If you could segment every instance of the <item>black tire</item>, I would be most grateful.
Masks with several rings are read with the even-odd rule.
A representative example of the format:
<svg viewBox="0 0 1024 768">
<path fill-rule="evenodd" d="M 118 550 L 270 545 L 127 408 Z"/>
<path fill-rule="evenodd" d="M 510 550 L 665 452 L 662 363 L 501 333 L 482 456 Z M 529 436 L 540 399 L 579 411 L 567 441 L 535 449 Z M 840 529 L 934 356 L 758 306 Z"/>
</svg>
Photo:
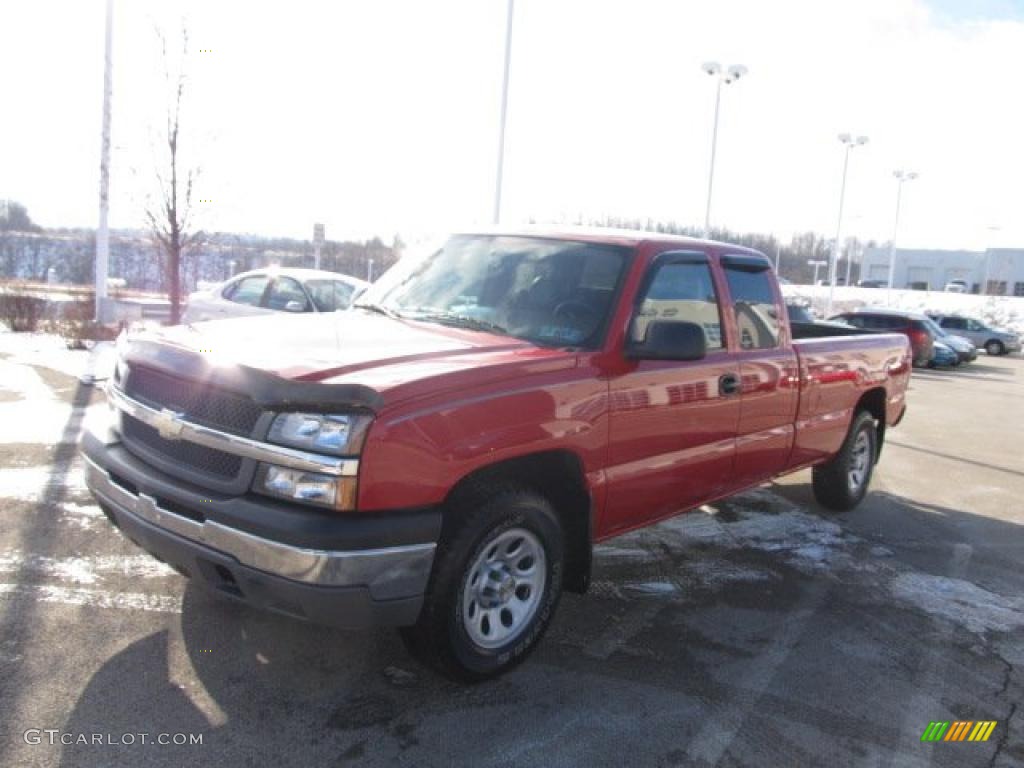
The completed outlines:
<svg viewBox="0 0 1024 768">
<path fill-rule="evenodd" d="M 816 500 L 824 507 L 837 511 L 847 511 L 856 507 L 867 493 L 878 452 L 877 429 L 874 418 L 869 412 L 861 410 L 855 413 L 847 435 L 839 452 L 831 461 L 813 468 L 813 489 Z M 861 473 L 861 480 L 855 485 L 852 479 L 852 472 L 855 468 L 863 445 L 861 439 L 866 440 L 866 464 Z"/>
<path fill-rule="evenodd" d="M 988 355 L 993 356 L 1002 356 L 1005 352 L 1005 347 L 1002 342 L 995 340 L 990 340 L 985 344 L 985 348 Z"/>
<path fill-rule="evenodd" d="M 537 645 L 553 616 L 561 595 L 564 553 L 562 532 L 555 510 L 545 498 L 521 488 L 501 488 L 463 501 L 446 511 L 450 521 L 440 543 L 421 613 L 416 624 L 400 630 L 407 648 L 418 659 L 447 677 L 462 682 L 477 682 L 502 674 L 522 662 Z M 501 535 L 523 529 L 544 547 L 545 577 L 539 600 L 515 635 L 499 647 L 487 648 L 474 642 L 466 625 L 464 597 L 473 567 Z"/>
</svg>

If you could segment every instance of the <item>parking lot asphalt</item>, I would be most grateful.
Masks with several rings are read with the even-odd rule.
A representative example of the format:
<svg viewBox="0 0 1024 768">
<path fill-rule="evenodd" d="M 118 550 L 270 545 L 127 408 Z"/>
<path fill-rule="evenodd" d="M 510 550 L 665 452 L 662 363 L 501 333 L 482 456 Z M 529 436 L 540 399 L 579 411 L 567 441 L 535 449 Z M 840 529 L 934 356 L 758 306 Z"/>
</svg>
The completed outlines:
<svg viewBox="0 0 1024 768">
<path fill-rule="evenodd" d="M 1017 766 L 1024 764 L 1024 568 L 1024 359 L 982 357 L 962 370 L 914 372 L 905 422 L 891 431 L 868 498 L 853 512 L 832 515 L 814 503 L 807 471 L 600 546 L 590 594 L 565 596 L 549 633 L 529 662 L 501 679 L 469 688 L 449 683 L 411 661 L 394 631 L 344 632 L 259 613 L 210 595 L 153 560 L 111 529 L 85 490 L 74 443 L 88 407 L 102 407 L 102 395 L 63 374 L 0 357 L 0 766 L 346 765 L 476 766 Z M 923 743 L 920 737 L 931 721 L 997 721 L 989 741 Z M 162 734 L 202 734 L 202 745 L 166 746 L 139 743 Z M 100 734 L 104 744 L 49 744 L 48 728 L 87 742 Z"/>
</svg>

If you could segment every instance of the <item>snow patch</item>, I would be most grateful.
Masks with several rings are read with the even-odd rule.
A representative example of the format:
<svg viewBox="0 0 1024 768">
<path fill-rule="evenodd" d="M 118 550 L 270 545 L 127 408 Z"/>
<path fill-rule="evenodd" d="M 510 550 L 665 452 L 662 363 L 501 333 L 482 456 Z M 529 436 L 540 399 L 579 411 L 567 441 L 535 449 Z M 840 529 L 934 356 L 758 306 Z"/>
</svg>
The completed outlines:
<svg viewBox="0 0 1024 768">
<path fill-rule="evenodd" d="M 60 489 L 68 494 L 84 493 L 87 489 L 83 472 L 77 466 L 65 473 L 54 470 L 51 466 L 44 465 L 31 467 L 11 468 L 0 468 L 0 498 L 31 502 L 40 502 L 46 494 Z"/>
<path fill-rule="evenodd" d="M 110 577 L 149 578 L 161 578 L 175 574 L 172 569 L 148 555 L 70 557 L 63 558 L 34 555 L 25 555 L 16 550 L 8 550 L 0 554 L 0 573 L 28 572 L 43 577 L 74 584 L 94 584 Z"/>
<path fill-rule="evenodd" d="M 181 613 L 182 599 L 177 596 L 119 592 L 82 588 L 42 585 L 25 585 L 0 583 L 0 598 L 6 597 L 10 598 L 25 597 L 39 602 L 99 608 L 130 610 L 164 613 Z"/>
<path fill-rule="evenodd" d="M 83 530 L 91 530 L 104 520 L 105 516 L 100 508 L 93 504 L 81 504 L 74 502 L 66 502 L 60 505 L 62 521 L 70 525 Z"/>
<path fill-rule="evenodd" d="M 115 357 L 115 348 L 113 342 L 99 342 L 90 350 L 69 350 L 63 338 L 52 334 L 36 333 L 21 333 L 1 332 L 0 337 L 0 354 L 9 356 L 6 363 L 24 366 L 36 366 L 48 368 L 76 378 L 82 374 L 89 373 L 98 377 L 104 377 L 112 373 Z"/>
<path fill-rule="evenodd" d="M 1024 598 L 1011 598 L 1000 595 L 963 580 L 915 572 L 897 575 L 890 584 L 890 590 L 894 596 L 921 610 L 959 625 L 976 634 L 981 634 L 987 631 L 1008 632 L 1024 626 Z"/>
<path fill-rule="evenodd" d="M 893 290 L 892 295 L 892 307 L 912 312 L 964 315 L 978 319 L 990 326 L 1024 335 L 1024 297 L 992 296 L 925 291 Z M 837 313 L 850 310 L 863 306 L 886 306 L 888 292 L 884 289 L 877 289 L 837 286 L 834 291 L 833 312 Z M 785 285 L 781 288 L 786 298 L 802 299 L 810 303 L 813 309 L 820 315 L 824 314 L 829 286 Z"/>
</svg>

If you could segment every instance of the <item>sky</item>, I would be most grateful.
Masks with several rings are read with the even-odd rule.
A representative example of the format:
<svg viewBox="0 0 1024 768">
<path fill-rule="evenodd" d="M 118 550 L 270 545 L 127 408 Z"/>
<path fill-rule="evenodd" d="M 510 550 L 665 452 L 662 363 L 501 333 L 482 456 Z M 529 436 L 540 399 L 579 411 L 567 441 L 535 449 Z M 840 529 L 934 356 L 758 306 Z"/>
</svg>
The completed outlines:
<svg viewBox="0 0 1024 768">
<path fill-rule="evenodd" d="M 703 224 L 716 83 L 700 69 L 704 61 L 746 65 L 750 74 L 722 90 L 712 225 L 783 236 L 810 230 L 835 235 L 844 151 L 838 133 L 866 134 L 870 143 L 851 152 L 842 235 L 882 241 L 891 238 L 896 200 L 895 168 L 917 171 L 919 178 L 904 185 L 898 242 L 905 247 L 964 248 L 1024 245 L 1024 98 L 1024 0 L 733 0 L 516 0 L 514 17 L 502 223 L 585 220 L 611 216 Z M 197 222 L 206 229 L 309 238 L 315 221 L 324 222 L 328 238 L 412 237 L 491 221 L 507 0 L 357 0 L 279 2 L 114 0 L 114 78 L 110 220 L 113 227 L 140 227 L 152 195 L 168 98 L 157 31 L 162 29 L 174 54 L 184 18 L 190 37 L 183 130 L 185 165 L 199 168 Z M 0 71 L 4 72 L 0 149 L 0 198 L 18 199 L 43 226 L 95 226 L 97 221 L 105 0 L 0 0 Z"/>
</svg>

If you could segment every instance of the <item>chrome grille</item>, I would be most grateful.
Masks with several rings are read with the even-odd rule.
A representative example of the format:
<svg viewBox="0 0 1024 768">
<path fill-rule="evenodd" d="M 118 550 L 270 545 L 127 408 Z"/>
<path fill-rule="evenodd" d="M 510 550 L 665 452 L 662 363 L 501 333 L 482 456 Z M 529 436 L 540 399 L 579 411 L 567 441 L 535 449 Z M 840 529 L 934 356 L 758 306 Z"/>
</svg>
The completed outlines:
<svg viewBox="0 0 1024 768">
<path fill-rule="evenodd" d="M 133 443 L 137 443 L 171 461 L 188 467 L 196 471 L 224 480 L 233 480 L 238 474 L 241 468 L 242 460 L 239 456 L 187 441 L 165 439 L 152 427 L 127 414 L 122 414 L 122 427 L 123 435 L 129 448 Z"/>
<path fill-rule="evenodd" d="M 250 436 L 262 412 L 261 408 L 249 398 L 222 390 L 202 382 L 190 380 L 167 374 L 151 368 L 133 365 L 129 369 L 124 387 L 125 393 L 132 398 L 157 409 L 167 408 L 184 414 L 187 420 L 239 435 Z"/>
</svg>

